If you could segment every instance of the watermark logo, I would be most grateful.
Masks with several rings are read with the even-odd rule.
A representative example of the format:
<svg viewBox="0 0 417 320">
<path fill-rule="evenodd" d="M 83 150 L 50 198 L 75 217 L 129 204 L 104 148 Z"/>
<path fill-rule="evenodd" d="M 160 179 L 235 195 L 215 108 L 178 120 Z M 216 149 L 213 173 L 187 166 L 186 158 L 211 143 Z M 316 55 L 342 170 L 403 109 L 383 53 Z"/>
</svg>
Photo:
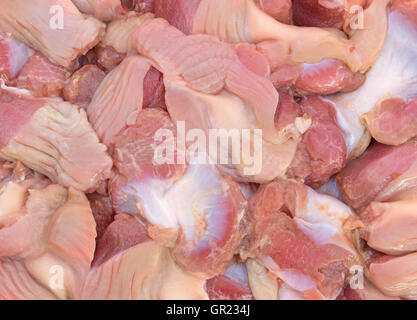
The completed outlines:
<svg viewBox="0 0 417 320">
<path fill-rule="evenodd" d="M 362 6 L 358 5 L 354 5 L 350 7 L 349 13 L 351 14 L 350 23 L 349 25 L 352 30 L 359 30 L 364 29 L 364 10 Z"/>
<path fill-rule="evenodd" d="M 351 276 L 349 282 L 350 288 L 356 290 L 360 290 L 364 289 L 364 271 L 362 266 L 358 265 L 355 265 L 351 267 L 349 271 Z"/>
<path fill-rule="evenodd" d="M 51 276 L 49 280 L 49 287 L 53 290 L 64 290 L 64 268 L 60 265 L 54 265 L 50 267 L 49 272 Z"/>
<path fill-rule="evenodd" d="M 261 129 L 210 129 L 207 131 L 200 129 L 191 129 L 186 132 L 184 121 L 177 121 L 176 126 L 176 137 L 171 130 L 162 128 L 157 131 L 154 137 L 155 146 L 153 162 L 158 165 L 169 164 L 202 164 L 239 165 L 243 166 L 243 175 L 255 175 L 260 173 L 262 169 L 262 148 L 263 142 Z"/>
<path fill-rule="evenodd" d="M 58 5 L 53 5 L 52 7 L 51 5 L 49 12 L 51 16 L 49 23 L 50 28 L 54 30 L 60 30 L 64 29 L 64 10 L 62 6 Z"/>
</svg>

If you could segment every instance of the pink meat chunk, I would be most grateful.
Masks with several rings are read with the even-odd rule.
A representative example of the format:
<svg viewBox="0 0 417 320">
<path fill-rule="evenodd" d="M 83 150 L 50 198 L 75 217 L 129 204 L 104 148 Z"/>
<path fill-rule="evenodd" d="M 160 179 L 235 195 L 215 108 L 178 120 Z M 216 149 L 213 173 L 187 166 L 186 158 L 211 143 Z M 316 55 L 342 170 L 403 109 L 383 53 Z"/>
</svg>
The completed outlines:
<svg viewBox="0 0 417 320">
<path fill-rule="evenodd" d="M 47 176 L 53 181 L 66 186 L 71 186 L 82 191 L 93 191 L 98 188 L 101 182 L 109 177 L 112 161 L 106 152 L 106 147 L 98 142 L 98 138 L 88 122 L 85 111 L 71 104 L 52 99 L 35 98 L 28 96 L 25 92 L 14 89 L 3 87 L 0 93 L 0 120 L 2 124 L 1 137 L 1 147 L 0 151 L 1 157 L 7 160 L 19 160 L 29 167 Z"/>
<path fill-rule="evenodd" d="M 17 87 L 20 88 L 29 90 L 34 96 L 41 97 L 60 97 L 66 81 L 69 75 L 65 68 L 52 63 L 42 54 L 36 53 L 30 57 L 28 62 L 23 67 L 19 73 L 16 82 Z"/>
<path fill-rule="evenodd" d="M 250 212 L 250 220 L 253 226 L 250 243 L 246 253 L 262 262 L 269 271 L 307 299 L 319 299 L 337 297 L 343 288 L 346 274 L 351 266 L 360 263 L 360 259 L 350 240 L 347 232 L 344 228 L 344 223 L 354 218 L 349 208 L 342 203 L 330 197 L 318 194 L 301 184 L 289 181 L 281 180 L 260 187 L 257 192 L 250 200 L 249 206 Z"/>
<path fill-rule="evenodd" d="M 337 175 L 336 180 L 344 201 L 356 210 L 364 207 L 374 200 L 381 201 L 386 201 L 398 194 L 406 191 L 412 188 L 416 185 L 416 161 L 417 143 L 414 139 L 408 142 L 399 146 L 389 146 L 376 143 L 370 146 L 366 152 L 359 158 L 352 161 Z"/>
<path fill-rule="evenodd" d="M 303 114 L 312 118 L 312 124 L 304 135 L 302 142 L 298 145 L 298 149 L 292 164 L 289 170 L 289 175 L 303 179 L 306 184 L 316 188 L 328 181 L 331 176 L 338 172 L 345 166 L 346 160 L 346 147 L 342 131 L 338 125 L 336 120 L 335 111 L 332 105 L 316 96 L 311 96 L 303 99 L 300 105 Z"/>
<path fill-rule="evenodd" d="M 309 65 L 305 64 L 301 74 L 295 83 L 295 87 L 298 92 L 302 94 L 309 94 L 328 95 L 340 92 L 350 92 L 355 90 L 363 84 L 366 78 L 365 74 L 351 72 L 347 66 L 342 62 L 335 60 L 323 60 L 322 62 Z"/>
<path fill-rule="evenodd" d="M 412 99 L 406 102 L 399 98 L 386 99 L 378 105 L 371 111 L 364 115 L 364 118 L 367 124 L 367 127 L 374 139 L 381 143 L 392 145 L 399 145 L 413 138 L 417 135 L 417 99 Z"/>
<path fill-rule="evenodd" d="M 105 72 L 103 71 L 95 65 L 88 64 L 83 66 L 78 70 L 72 74 L 72 76 L 67 80 L 63 89 L 63 95 L 66 101 L 77 105 L 81 107 L 87 107 L 90 103 L 96 91 L 100 84 L 106 76 Z"/>
</svg>

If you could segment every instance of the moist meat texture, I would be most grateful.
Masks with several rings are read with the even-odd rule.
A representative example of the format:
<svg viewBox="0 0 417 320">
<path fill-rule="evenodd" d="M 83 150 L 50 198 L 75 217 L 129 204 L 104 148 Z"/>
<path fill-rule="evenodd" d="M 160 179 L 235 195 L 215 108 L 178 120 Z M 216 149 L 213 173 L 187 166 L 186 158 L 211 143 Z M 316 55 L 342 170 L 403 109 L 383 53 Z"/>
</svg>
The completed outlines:
<svg viewBox="0 0 417 320">
<path fill-rule="evenodd" d="M 384 300 L 417 299 L 417 0 L 1 0 L 0 19 L 0 300 Z"/>
</svg>

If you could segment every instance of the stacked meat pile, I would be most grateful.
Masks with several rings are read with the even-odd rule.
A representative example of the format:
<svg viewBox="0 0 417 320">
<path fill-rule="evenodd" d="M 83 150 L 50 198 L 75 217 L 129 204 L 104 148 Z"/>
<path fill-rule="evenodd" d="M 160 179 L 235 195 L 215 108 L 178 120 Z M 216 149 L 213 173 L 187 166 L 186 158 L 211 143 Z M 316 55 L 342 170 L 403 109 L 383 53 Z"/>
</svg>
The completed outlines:
<svg viewBox="0 0 417 320">
<path fill-rule="evenodd" d="M 415 299 L 417 295 L 417 1 L 411 0 L 103 0 L 0 0 L 0 299 Z M 214 131 L 221 141 L 212 141 Z"/>
</svg>

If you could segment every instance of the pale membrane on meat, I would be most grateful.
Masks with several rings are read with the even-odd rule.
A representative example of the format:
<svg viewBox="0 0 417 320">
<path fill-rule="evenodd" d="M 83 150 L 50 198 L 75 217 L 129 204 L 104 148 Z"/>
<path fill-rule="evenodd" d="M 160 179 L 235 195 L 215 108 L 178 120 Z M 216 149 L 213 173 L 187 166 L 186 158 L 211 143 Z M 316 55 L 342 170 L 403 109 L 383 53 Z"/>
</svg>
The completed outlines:
<svg viewBox="0 0 417 320">
<path fill-rule="evenodd" d="M 90 17 L 85 18 L 78 10 L 70 0 L 35 0 L 31 1 L 21 0 L 4 0 L 2 3 L 2 9 L 0 13 L 0 26 L 4 31 L 9 32 L 17 39 L 38 50 L 48 57 L 52 61 L 67 68 L 71 67 L 79 56 L 85 53 L 99 42 L 104 32 L 105 25 L 100 21 Z M 54 6 L 58 6 L 63 9 L 64 28 L 52 28 L 50 24 L 51 20 L 50 9 Z M 74 38 L 74 34 L 80 35 Z M 53 23 L 58 23 L 55 19 Z"/>
</svg>

